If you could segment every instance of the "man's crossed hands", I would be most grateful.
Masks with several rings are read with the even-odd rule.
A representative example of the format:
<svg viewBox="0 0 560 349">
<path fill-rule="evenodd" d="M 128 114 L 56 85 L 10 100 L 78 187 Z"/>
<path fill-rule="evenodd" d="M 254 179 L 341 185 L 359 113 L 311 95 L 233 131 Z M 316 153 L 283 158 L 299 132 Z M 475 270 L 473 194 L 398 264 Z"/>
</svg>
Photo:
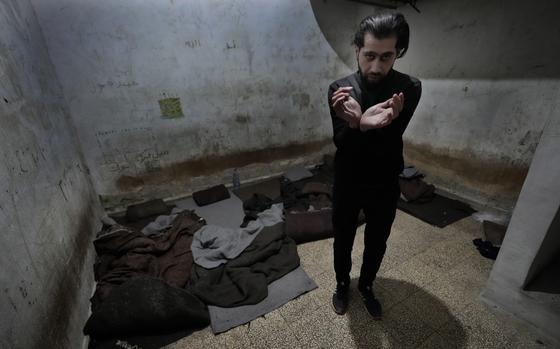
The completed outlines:
<svg viewBox="0 0 560 349">
<path fill-rule="evenodd" d="M 350 96 L 351 86 L 347 87 L 341 87 L 332 95 L 331 104 L 335 111 L 336 116 L 348 122 L 350 128 L 358 128 L 362 131 L 384 127 L 390 124 L 394 119 L 398 117 L 404 106 L 404 97 L 403 93 L 395 94 L 387 100 L 371 107 L 362 113 L 361 107 L 357 101 Z"/>
</svg>

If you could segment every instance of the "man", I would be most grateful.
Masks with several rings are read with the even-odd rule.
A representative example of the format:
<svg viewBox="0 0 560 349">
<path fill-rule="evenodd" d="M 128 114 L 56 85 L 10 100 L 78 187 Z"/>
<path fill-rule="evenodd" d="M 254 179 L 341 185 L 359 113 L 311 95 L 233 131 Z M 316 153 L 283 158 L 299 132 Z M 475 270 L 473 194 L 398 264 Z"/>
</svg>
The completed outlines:
<svg viewBox="0 0 560 349">
<path fill-rule="evenodd" d="M 367 17 L 361 22 L 354 38 L 358 68 L 358 72 L 330 84 L 328 98 L 334 133 L 333 139 L 337 149 L 335 157 L 335 176 L 333 192 L 334 262 L 337 283 L 332 302 L 335 312 L 341 315 L 347 312 L 351 264 L 351 253 L 356 232 L 358 216 L 361 208 L 365 215 L 364 251 L 358 286 L 363 301 L 369 313 L 376 319 L 380 319 L 382 314 L 381 306 L 373 293 L 372 286 L 386 249 L 386 244 L 396 212 L 397 200 L 400 194 L 398 176 L 404 167 L 402 152 L 403 147 L 402 136 L 415 110 L 421 96 L 421 85 L 419 80 L 394 70 L 393 66 L 396 59 L 404 56 L 408 48 L 409 38 L 409 27 L 403 15 L 398 13 L 385 13 Z"/>
</svg>

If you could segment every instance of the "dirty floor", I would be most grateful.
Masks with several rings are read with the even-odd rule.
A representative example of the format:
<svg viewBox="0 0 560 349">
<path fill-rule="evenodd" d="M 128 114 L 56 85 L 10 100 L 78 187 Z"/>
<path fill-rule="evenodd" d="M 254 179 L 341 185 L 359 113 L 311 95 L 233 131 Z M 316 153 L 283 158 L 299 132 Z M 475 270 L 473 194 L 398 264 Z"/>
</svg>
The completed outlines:
<svg viewBox="0 0 560 349">
<path fill-rule="evenodd" d="M 363 226 L 359 228 L 354 249 L 350 308 L 344 316 L 335 315 L 331 307 L 331 299 L 334 288 L 334 273 L 332 269 L 332 239 L 299 245 L 298 249 L 303 267 L 316 282 L 319 288 L 252 322 L 216 336 L 207 328 L 166 347 L 170 349 L 197 348 L 372 348 L 551 348 L 532 329 L 520 322 L 485 305 L 478 297 L 490 272 L 493 261 L 480 256 L 471 240 L 481 236 L 481 225 L 469 217 L 442 229 L 431 226 L 399 210 L 387 245 L 388 249 L 374 286 L 375 292 L 384 307 L 384 317 L 382 321 L 371 320 L 358 296 L 356 286 L 363 244 Z"/>
</svg>

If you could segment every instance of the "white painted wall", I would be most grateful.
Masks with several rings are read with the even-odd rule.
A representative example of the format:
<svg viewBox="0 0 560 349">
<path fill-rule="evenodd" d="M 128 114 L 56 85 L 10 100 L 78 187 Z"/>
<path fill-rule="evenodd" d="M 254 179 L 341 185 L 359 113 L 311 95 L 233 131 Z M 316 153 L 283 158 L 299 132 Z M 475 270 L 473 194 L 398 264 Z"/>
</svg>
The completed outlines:
<svg viewBox="0 0 560 349">
<path fill-rule="evenodd" d="M 270 148 L 283 150 L 282 159 L 306 158 L 321 151 L 330 144 L 331 128 L 326 101 L 326 90 L 331 80 L 350 72 L 328 44 L 316 23 L 309 2 L 296 0 L 195 1 L 81 0 L 32 0 L 44 31 L 52 59 L 61 81 L 97 190 L 102 196 L 132 198 L 178 195 L 205 185 L 231 181 L 231 167 L 246 166 L 240 172 L 243 179 L 271 174 L 282 170 L 285 162 L 272 163 L 266 153 L 255 156 L 254 152 Z M 184 118 L 162 119 L 158 102 L 164 95 L 181 98 Z M 195 166 L 189 161 L 221 156 L 224 163 L 203 175 L 189 175 L 184 167 Z M 312 150 L 296 146 L 316 142 Z M 133 185 L 122 186 L 123 180 Z"/>
<path fill-rule="evenodd" d="M 428 174 L 427 180 L 448 191 L 476 202 L 511 211 L 518 195 L 537 144 L 546 122 L 550 116 L 560 114 L 560 69 L 557 63 L 560 59 L 560 29 L 556 17 L 560 10 L 560 2 L 543 0 L 536 1 L 431 0 L 418 2 L 421 14 L 409 6 L 399 7 L 411 25 L 411 40 L 409 52 L 396 63 L 396 69 L 420 78 L 423 83 L 422 99 L 405 135 L 405 153 L 407 160 Z M 311 0 L 316 18 L 327 39 L 340 58 L 350 66 L 356 68 L 354 48 L 350 45 L 355 28 L 362 18 L 379 10 L 373 6 L 344 0 Z"/>
<path fill-rule="evenodd" d="M 2 230 L 0 236 L 0 348 L 78 348 L 83 342 L 82 327 L 86 319 L 93 282 L 91 242 L 100 208 L 88 174 L 81 157 L 77 140 L 43 37 L 32 7 L 28 0 L 0 0 L 0 226 Z"/>
<path fill-rule="evenodd" d="M 546 335 L 556 340 L 556 345 L 560 345 L 560 313 L 557 306 L 551 306 L 554 295 L 550 294 L 546 297 L 539 296 L 538 292 L 527 292 L 523 290 L 527 283 L 557 257 L 560 250 L 560 237 L 558 229 L 557 214 L 560 208 L 560 118 L 552 115 L 548 122 L 531 164 L 527 177 L 520 194 L 498 256 L 482 296 L 488 303 L 495 304 L 536 326 Z"/>
<path fill-rule="evenodd" d="M 408 161 L 427 172 L 429 181 L 433 182 L 440 188 L 483 205 L 497 208 L 510 212 L 515 204 L 531 160 L 545 126 L 547 118 L 560 112 L 559 94 L 560 80 L 514 79 L 425 79 L 423 99 L 404 139 L 407 144 L 405 152 Z"/>
</svg>

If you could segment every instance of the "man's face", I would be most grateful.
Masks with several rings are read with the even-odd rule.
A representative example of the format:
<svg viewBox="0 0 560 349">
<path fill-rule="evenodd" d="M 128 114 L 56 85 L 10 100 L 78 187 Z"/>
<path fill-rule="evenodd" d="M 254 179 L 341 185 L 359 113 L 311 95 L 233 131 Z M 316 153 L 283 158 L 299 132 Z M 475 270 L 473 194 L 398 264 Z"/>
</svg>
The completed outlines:
<svg viewBox="0 0 560 349">
<path fill-rule="evenodd" d="M 372 33 L 366 33 L 364 37 L 364 46 L 356 51 L 359 69 L 366 82 L 370 84 L 375 84 L 381 81 L 390 71 L 396 59 L 396 46 L 397 38 L 396 36 L 392 36 L 382 39 L 377 39 Z"/>
</svg>

